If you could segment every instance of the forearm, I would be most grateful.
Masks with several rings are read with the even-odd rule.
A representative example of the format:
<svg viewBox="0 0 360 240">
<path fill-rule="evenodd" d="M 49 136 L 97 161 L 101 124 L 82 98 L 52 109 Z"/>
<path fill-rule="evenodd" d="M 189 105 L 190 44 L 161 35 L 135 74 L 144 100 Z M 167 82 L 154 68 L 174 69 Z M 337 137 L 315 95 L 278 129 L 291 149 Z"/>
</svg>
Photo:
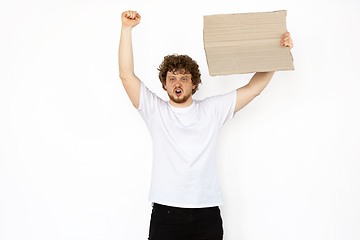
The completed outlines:
<svg viewBox="0 0 360 240">
<path fill-rule="evenodd" d="M 133 58 L 132 37 L 132 28 L 130 27 L 125 27 L 123 26 L 121 30 L 121 34 L 120 39 L 118 57 L 119 71 L 119 75 L 122 80 L 124 80 L 131 76 L 134 76 L 134 63 Z"/>
<path fill-rule="evenodd" d="M 254 74 L 249 83 L 247 85 L 254 93 L 255 95 L 259 95 L 265 88 L 268 84 L 272 78 L 275 72 L 258 72 Z"/>
</svg>

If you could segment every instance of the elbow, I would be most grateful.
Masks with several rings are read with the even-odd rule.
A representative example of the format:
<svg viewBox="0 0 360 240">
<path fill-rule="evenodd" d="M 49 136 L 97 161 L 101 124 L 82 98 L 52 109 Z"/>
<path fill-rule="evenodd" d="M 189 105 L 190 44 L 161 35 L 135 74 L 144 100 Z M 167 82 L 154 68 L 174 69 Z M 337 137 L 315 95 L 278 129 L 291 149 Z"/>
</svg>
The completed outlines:
<svg viewBox="0 0 360 240">
<path fill-rule="evenodd" d="M 120 71 L 119 74 L 119 78 L 123 81 L 127 81 L 127 80 L 132 78 L 136 75 L 133 73 L 124 73 Z"/>
<path fill-rule="evenodd" d="M 124 80 L 126 78 L 124 74 L 120 72 L 119 74 L 119 78 L 122 80 Z"/>
<path fill-rule="evenodd" d="M 122 81 L 126 81 L 129 77 L 126 75 L 120 73 L 119 76 L 119 77 Z"/>
<path fill-rule="evenodd" d="M 263 91 L 257 91 L 252 94 L 254 94 L 254 98 L 259 96 L 262 92 Z"/>
<path fill-rule="evenodd" d="M 265 88 L 264 86 L 253 86 L 252 91 L 253 96 L 256 97 L 260 95 L 263 91 Z"/>
<path fill-rule="evenodd" d="M 260 95 L 261 94 L 263 89 L 255 88 L 255 87 L 251 89 L 251 94 L 253 97 L 254 98 Z"/>
</svg>

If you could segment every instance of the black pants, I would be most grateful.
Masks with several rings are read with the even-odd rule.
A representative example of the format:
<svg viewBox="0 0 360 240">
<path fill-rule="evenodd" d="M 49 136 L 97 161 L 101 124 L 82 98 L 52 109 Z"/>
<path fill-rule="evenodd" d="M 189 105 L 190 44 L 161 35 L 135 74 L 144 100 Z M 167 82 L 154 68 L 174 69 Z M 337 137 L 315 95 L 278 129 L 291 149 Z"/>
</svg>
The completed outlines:
<svg viewBox="0 0 360 240">
<path fill-rule="evenodd" d="M 223 232 L 222 221 L 219 207 L 199 208 L 181 208 L 166 206 L 154 203 L 151 217 L 149 235 L 149 240 L 223 240 Z"/>
</svg>

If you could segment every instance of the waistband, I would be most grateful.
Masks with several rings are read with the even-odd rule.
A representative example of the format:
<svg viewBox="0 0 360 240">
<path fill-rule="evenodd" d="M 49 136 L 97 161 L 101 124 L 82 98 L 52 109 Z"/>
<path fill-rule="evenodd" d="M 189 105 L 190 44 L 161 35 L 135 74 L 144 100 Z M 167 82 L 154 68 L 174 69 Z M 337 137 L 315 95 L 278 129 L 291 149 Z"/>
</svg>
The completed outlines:
<svg viewBox="0 0 360 240">
<path fill-rule="evenodd" d="M 169 206 L 156 203 L 152 203 L 153 208 L 157 210 L 166 212 L 171 211 L 171 212 L 178 211 L 202 211 L 206 210 L 219 209 L 219 207 L 217 206 L 210 207 L 196 208 L 185 208 Z"/>
</svg>

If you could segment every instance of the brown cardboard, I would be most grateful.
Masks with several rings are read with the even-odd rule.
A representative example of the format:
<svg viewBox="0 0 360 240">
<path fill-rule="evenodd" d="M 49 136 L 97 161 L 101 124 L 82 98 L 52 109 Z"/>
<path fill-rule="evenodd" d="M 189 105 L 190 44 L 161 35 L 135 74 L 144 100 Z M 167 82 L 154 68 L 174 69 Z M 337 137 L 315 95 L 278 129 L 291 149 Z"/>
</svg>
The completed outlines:
<svg viewBox="0 0 360 240">
<path fill-rule="evenodd" d="M 256 72 L 280 71 L 287 70 L 294 70 L 292 55 L 289 48 L 285 47 L 280 44 L 283 34 L 287 33 L 286 22 L 286 10 L 271 12 L 250 13 L 230 14 L 221 14 L 204 16 L 204 45 L 208 66 L 210 76 L 238 74 Z"/>
</svg>

